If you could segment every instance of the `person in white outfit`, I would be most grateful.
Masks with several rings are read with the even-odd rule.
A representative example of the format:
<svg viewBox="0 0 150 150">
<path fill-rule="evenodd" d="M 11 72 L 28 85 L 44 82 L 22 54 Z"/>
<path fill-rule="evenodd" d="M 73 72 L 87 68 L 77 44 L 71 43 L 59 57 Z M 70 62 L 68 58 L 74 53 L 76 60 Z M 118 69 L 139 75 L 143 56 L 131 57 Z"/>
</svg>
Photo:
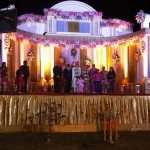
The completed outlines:
<svg viewBox="0 0 150 150">
<path fill-rule="evenodd" d="M 81 74 L 81 68 L 79 66 L 79 62 L 76 62 L 74 67 L 72 69 L 72 82 L 73 92 L 76 93 L 77 93 L 77 76 L 78 78 Z"/>
</svg>

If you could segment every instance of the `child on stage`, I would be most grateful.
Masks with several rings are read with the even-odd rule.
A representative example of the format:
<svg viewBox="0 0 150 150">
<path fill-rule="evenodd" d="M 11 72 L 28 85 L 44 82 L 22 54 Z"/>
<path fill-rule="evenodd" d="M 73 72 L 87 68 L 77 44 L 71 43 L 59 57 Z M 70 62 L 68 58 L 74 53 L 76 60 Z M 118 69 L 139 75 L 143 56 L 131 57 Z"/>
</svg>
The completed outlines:
<svg viewBox="0 0 150 150">
<path fill-rule="evenodd" d="M 82 76 L 79 76 L 77 80 L 77 89 L 78 93 L 84 93 L 84 78 L 83 80 Z"/>
</svg>

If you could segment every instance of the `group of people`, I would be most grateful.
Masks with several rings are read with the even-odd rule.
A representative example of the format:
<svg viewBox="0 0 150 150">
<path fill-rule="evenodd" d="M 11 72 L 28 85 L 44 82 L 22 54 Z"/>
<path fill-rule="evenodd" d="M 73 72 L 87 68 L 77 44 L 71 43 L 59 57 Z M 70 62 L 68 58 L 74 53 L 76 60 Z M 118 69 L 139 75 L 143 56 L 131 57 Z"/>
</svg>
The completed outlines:
<svg viewBox="0 0 150 150">
<path fill-rule="evenodd" d="M 64 90 L 65 93 L 71 93 L 69 92 L 78 93 L 105 93 L 109 92 L 113 93 L 114 89 L 116 74 L 112 66 L 108 72 L 103 65 L 102 70 L 97 69 L 94 63 L 90 69 L 88 65 L 86 65 L 81 69 L 80 65 L 79 67 L 79 62 L 77 62 L 73 65 L 67 64 L 63 70 L 59 64 L 55 66 L 54 66 L 53 70 L 54 78 L 54 92 L 58 93 Z M 29 68 L 27 64 L 27 61 L 25 60 L 22 65 L 16 72 L 15 82 L 15 86 L 17 87 L 16 91 L 21 92 L 27 92 L 27 84 L 29 77 L 30 73 L 29 72 Z M 6 65 L 6 62 L 3 62 L 1 67 L 0 70 L 0 91 L 3 92 L 7 91 L 8 81 L 8 69 Z"/>
<path fill-rule="evenodd" d="M 69 64 L 66 65 L 64 70 L 59 64 L 55 66 L 54 66 L 53 70 L 54 76 L 54 92 L 61 92 L 62 90 L 62 84 L 61 84 L 63 81 L 64 88 L 64 92 L 67 93 L 73 92 L 76 93 L 108 93 L 106 92 L 113 93 L 114 91 L 116 74 L 112 66 L 108 72 L 103 65 L 102 70 L 97 69 L 95 66 L 95 64 L 92 65 L 92 68 L 89 68 L 89 66 L 85 65 L 85 67 L 81 69 L 79 65 L 79 62 L 77 62 L 72 66 Z"/>
<path fill-rule="evenodd" d="M 23 93 L 27 92 L 27 84 L 29 77 L 29 68 L 27 64 L 27 63 L 26 59 L 23 63 L 23 65 L 16 71 L 15 84 L 17 88 L 16 91 L 19 92 L 25 92 Z M 0 92 L 6 92 L 8 89 L 8 67 L 6 66 L 6 62 L 3 62 L 1 67 L 0 70 Z"/>
<path fill-rule="evenodd" d="M 23 92 L 26 93 L 28 88 L 27 89 L 27 85 L 30 73 L 29 72 L 29 66 L 27 65 L 27 61 L 25 61 L 27 60 L 23 61 L 23 65 L 16 71 L 16 74 L 15 83 L 17 87 L 17 91 L 19 92 Z"/>
</svg>

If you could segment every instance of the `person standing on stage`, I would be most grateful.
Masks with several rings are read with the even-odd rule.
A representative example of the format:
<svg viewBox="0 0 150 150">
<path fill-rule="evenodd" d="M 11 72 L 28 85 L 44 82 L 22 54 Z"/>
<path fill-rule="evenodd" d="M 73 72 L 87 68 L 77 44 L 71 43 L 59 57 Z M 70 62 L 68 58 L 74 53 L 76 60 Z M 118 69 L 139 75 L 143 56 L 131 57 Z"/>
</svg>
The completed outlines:
<svg viewBox="0 0 150 150">
<path fill-rule="evenodd" d="M 91 93 L 91 88 L 90 75 L 90 70 L 88 65 L 85 65 L 83 69 L 82 70 L 82 74 L 84 81 L 84 93 Z"/>
<path fill-rule="evenodd" d="M 0 70 L 0 74 L 2 86 L 2 90 L 1 88 L 2 92 L 8 91 L 7 90 L 8 86 L 7 88 L 8 80 L 8 69 L 6 65 L 6 62 L 3 62 L 1 67 Z"/>
<path fill-rule="evenodd" d="M 105 68 L 105 66 L 103 66 L 101 72 L 102 76 L 103 74 L 102 87 L 102 93 L 107 93 L 108 89 L 108 85 L 107 74 L 108 72 Z"/>
<path fill-rule="evenodd" d="M 74 93 L 77 93 L 77 79 L 81 74 L 81 68 L 79 66 L 79 62 L 76 62 L 74 67 L 72 69 L 72 85 Z"/>
<path fill-rule="evenodd" d="M 55 67 L 54 65 L 53 71 L 54 77 L 54 92 L 55 92 L 59 93 L 60 91 L 60 87 L 62 75 L 62 68 L 58 63 Z"/>
<path fill-rule="evenodd" d="M 93 77 L 96 72 L 97 69 L 95 68 L 95 64 L 92 64 L 92 68 L 90 69 L 90 73 L 91 83 L 91 87 L 92 93 L 93 93 L 97 92 L 95 91 L 95 87 Z"/>
<path fill-rule="evenodd" d="M 24 62 L 23 60 L 23 64 L 20 68 L 20 72 L 21 71 L 23 75 L 24 85 L 21 91 L 22 92 L 27 92 L 27 85 L 30 74 L 29 71 L 29 66 L 27 64 L 27 60 L 25 60 Z"/>
<path fill-rule="evenodd" d="M 110 67 L 110 69 L 107 75 L 107 77 L 109 85 L 109 91 L 110 93 L 114 93 L 114 89 L 115 83 L 116 74 L 113 68 L 114 67 Z"/>
<path fill-rule="evenodd" d="M 84 93 L 84 82 L 85 82 L 82 76 L 78 76 L 80 77 L 77 77 L 77 92 L 80 93 Z"/>
<path fill-rule="evenodd" d="M 96 72 L 93 77 L 95 89 L 96 93 L 101 93 L 102 91 L 102 84 L 101 83 L 103 79 L 103 75 L 99 72 L 99 69 L 97 69 Z"/>
<path fill-rule="evenodd" d="M 70 68 L 70 64 L 67 64 L 65 69 L 63 71 L 64 85 L 64 92 L 66 93 L 70 93 L 71 84 L 72 78 L 72 70 Z"/>
<path fill-rule="evenodd" d="M 24 85 L 24 77 L 20 69 L 20 67 L 16 72 L 15 84 L 17 87 L 17 92 L 20 93 Z"/>
</svg>

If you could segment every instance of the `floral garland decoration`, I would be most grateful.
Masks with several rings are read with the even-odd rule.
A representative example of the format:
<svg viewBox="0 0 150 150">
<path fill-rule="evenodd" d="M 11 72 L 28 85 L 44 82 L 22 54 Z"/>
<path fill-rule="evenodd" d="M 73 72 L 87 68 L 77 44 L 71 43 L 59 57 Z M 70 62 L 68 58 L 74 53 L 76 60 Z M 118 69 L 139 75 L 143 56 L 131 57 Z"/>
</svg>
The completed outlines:
<svg viewBox="0 0 150 150">
<path fill-rule="evenodd" d="M 135 54 L 135 58 L 138 63 L 142 57 L 141 51 L 136 51 Z"/>
<path fill-rule="evenodd" d="M 129 22 L 123 20 L 117 19 L 104 19 L 100 22 L 100 26 L 103 27 L 111 26 L 117 28 L 126 30 L 124 29 L 132 29 L 133 28 L 133 24 Z"/>
<path fill-rule="evenodd" d="M 77 51 L 74 47 L 72 50 L 71 48 L 71 56 L 75 57 L 77 55 Z"/>
<path fill-rule="evenodd" d="M 84 12 L 80 12 L 66 11 L 62 11 L 54 9 L 44 9 L 45 16 L 44 14 L 44 16 L 40 15 L 33 14 L 33 13 L 21 15 L 22 16 L 18 17 L 18 24 L 20 24 L 24 22 L 42 22 L 46 21 L 47 17 L 47 15 L 51 15 L 57 18 L 64 19 L 79 20 L 90 20 L 94 18 L 95 17 L 97 18 L 102 17 L 102 12 L 93 11 L 93 12 L 88 11 Z"/>
<path fill-rule="evenodd" d="M 51 15 L 58 18 L 65 19 L 70 19 L 85 20 L 89 20 L 94 18 L 95 17 L 102 17 L 102 12 L 92 11 L 79 12 L 69 11 L 65 11 L 53 9 L 49 8 L 51 9 L 46 9 L 46 8 L 42 11 L 44 11 L 45 15 Z"/>
<path fill-rule="evenodd" d="M 21 15 L 20 18 L 19 16 L 17 21 L 18 25 L 23 23 L 26 22 L 45 22 L 47 18 L 47 16 L 37 15 L 36 15 L 32 13 L 28 14 Z"/>
<path fill-rule="evenodd" d="M 145 18 L 145 15 L 143 10 L 139 10 L 141 11 L 136 14 L 135 18 L 137 22 L 137 23 L 141 23 L 144 22 Z"/>
<path fill-rule="evenodd" d="M 7 53 L 8 53 L 9 57 L 11 54 L 12 56 L 13 50 L 12 46 L 10 46 Z"/>
<path fill-rule="evenodd" d="M 99 38 L 95 40 L 91 41 L 91 40 L 82 39 L 76 40 L 72 38 L 71 40 L 71 37 L 68 41 L 68 39 L 64 39 L 56 38 L 57 37 L 50 38 L 46 40 L 41 36 L 34 36 L 32 34 L 24 33 L 25 34 L 17 32 L 15 33 L 13 33 L 9 34 L 9 38 L 12 39 L 16 40 L 18 39 L 23 40 L 27 40 L 35 44 L 42 44 L 46 46 L 50 46 L 52 44 L 56 44 L 62 47 L 65 47 L 67 45 L 74 45 L 74 49 L 75 48 L 83 46 L 96 47 L 96 45 L 102 45 L 106 47 L 117 44 L 124 44 L 131 41 L 136 43 L 140 41 L 139 40 L 143 38 L 145 34 L 143 33 L 137 35 L 133 37 L 129 37 L 118 39 L 106 41 L 101 38 Z"/>
<path fill-rule="evenodd" d="M 141 41 L 141 51 L 144 52 L 145 51 L 146 43 L 143 41 Z"/>
</svg>

